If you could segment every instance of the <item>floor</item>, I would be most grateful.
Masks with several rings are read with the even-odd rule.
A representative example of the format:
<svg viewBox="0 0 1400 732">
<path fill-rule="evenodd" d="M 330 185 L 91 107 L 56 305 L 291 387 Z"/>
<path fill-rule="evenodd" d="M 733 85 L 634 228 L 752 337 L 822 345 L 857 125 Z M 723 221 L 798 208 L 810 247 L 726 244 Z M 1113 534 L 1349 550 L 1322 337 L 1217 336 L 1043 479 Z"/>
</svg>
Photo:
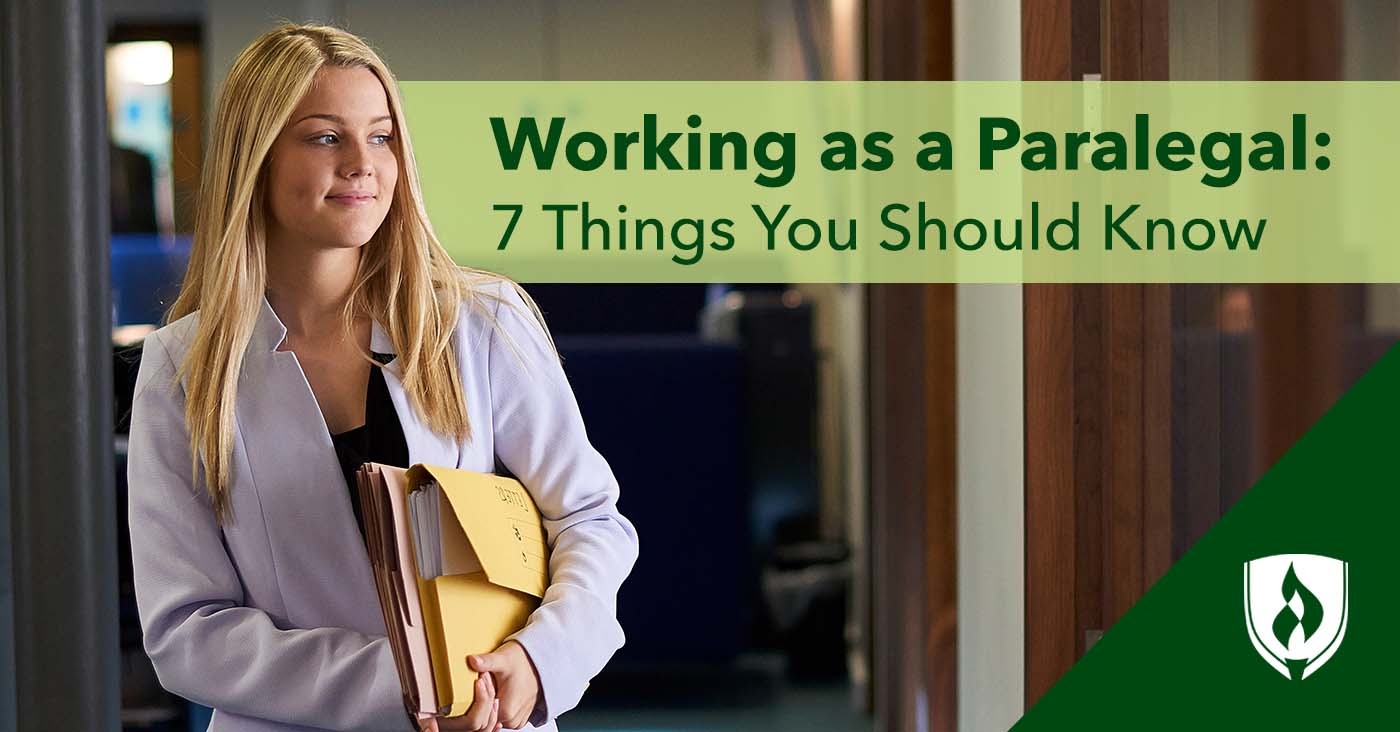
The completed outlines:
<svg viewBox="0 0 1400 732">
<path fill-rule="evenodd" d="M 793 690 L 774 704 L 767 707 L 690 709 L 679 709 L 660 707 L 639 707 L 626 710 L 578 709 L 559 719 L 560 732 L 749 732 L 810 732 L 817 729 L 826 732 L 871 732 L 875 726 L 871 720 L 853 710 L 847 700 L 848 688 Z"/>
<path fill-rule="evenodd" d="M 691 671 L 672 673 L 659 672 L 601 681 L 591 688 L 579 707 L 558 719 L 561 732 L 802 732 L 873 732 L 874 722 L 853 705 L 850 684 L 841 679 L 800 682 L 788 681 L 768 659 L 751 659 L 742 669 L 708 673 Z"/>
<path fill-rule="evenodd" d="M 796 682 L 785 676 L 782 659 L 758 654 L 742 659 L 736 666 L 710 670 L 689 668 L 636 670 L 629 673 L 610 673 L 595 679 L 579 706 L 557 719 L 562 732 L 874 732 L 874 722 L 854 706 L 850 683 L 839 677 Z M 203 712 L 187 725 L 183 720 L 124 719 L 124 729 L 143 732 L 182 732 L 186 729 L 203 729 L 208 723 L 207 709 L 190 707 Z"/>
</svg>

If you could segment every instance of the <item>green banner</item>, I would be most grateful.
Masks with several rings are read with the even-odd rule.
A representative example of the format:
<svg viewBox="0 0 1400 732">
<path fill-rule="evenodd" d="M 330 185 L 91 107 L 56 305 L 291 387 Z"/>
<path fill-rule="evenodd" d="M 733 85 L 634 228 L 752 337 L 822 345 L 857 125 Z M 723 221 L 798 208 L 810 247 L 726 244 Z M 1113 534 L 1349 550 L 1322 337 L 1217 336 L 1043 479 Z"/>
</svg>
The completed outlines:
<svg viewBox="0 0 1400 732">
<path fill-rule="evenodd" d="M 1031 709 L 1013 729 L 1017 732 L 1052 730 L 1362 730 L 1394 728 L 1395 661 L 1400 655 L 1400 637 L 1389 628 L 1400 605 L 1400 547 L 1395 540 L 1395 518 L 1400 509 L 1396 488 L 1395 415 L 1400 414 L 1400 350 L 1392 349 Z"/>
<path fill-rule="evenodd" d="M 440 238 L 460 262 L 538 282 L 1400 282 L 1400 205 L 1400 138 L 1393 131 L 1400 101 L 1398 83 L 1118 82 L 403 82 L 402 90 L 429 213 Z"/>
</svg>

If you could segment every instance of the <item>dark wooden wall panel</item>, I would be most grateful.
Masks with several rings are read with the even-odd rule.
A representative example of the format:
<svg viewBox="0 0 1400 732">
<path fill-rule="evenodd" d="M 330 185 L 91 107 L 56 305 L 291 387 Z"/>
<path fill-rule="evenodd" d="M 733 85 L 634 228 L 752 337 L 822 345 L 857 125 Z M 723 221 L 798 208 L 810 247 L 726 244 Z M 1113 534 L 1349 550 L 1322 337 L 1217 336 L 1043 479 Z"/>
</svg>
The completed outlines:
<svg viewBox="0 0 1400 732">
<path fill-rule="evenodd" d="M 1075 662 L 1083 646 L 1081 628 L 1087 614 L 1098 608 L 1102 590 L 1098 572 L 1082 572 L 1082 568 L 1101 561 L 1100 527 L 1081 520 L 1089 514 L 1102 478 L 1097 460 L 1083 460 L 1078 450 L 1096 448 L 1098 416 L 1091 399 L 1075 385 L 1097 381 L 1097 359 L 1086 359 L 1078 352 L 1094 341 L 1077 337 L 1076 326 L 1085 310 L 1098 310 L 1098 292 L 1066 285 L 1027 283 L 1023 289 L 1023 327 L 1025 420 L 1025 693 L 1028 708 Z M 1074 0 L 1022 0 L 1022 79 L 1032 81 L 1077 79 L 1086 56 L 1075 57 L 1074 49 L 1097 35 L 1097 13 L 1084 12 L 1085 3 Z"/>
<path fill-rule="evenodd" d="M 1022 35 L 1022 79 L 1027 80 L 1065 80 L 1071 78 L 1071 34 L 1072 0 L 1022 0 L 1021 7 Z"/>
<path fill-rule="evenodd" d="M 1130 80 L 1164 80 L 1168 79 L 1170 58 L 1168 44 L 1169 0 L 1102 0 L 1101 9 L 1103 74 L 1105 79 Z"/>
<path fill-rule="evenodd" d="M 1073 344 L 1072 359 L 1073 381 L 1065 386 L 1072 396 L 1074 410 L 1068 450 L 1075 467 L 1075 482 L 1065 489 L 1075 491 L 1076 529 L 1059 539 L 1074 544 L 1076 563 L 1069 570 L 1074 572 L 1076 592 L 1076 623 L 1072 636 L 1074 653 L 1067 659 L 1070 664 L 1084 652 L 1086 640 L 1083 628 L 1103 628 L 1104 576 L 1100 569 L 1105 561 L 1105 525 L 1101 518 L 1106 474 L 1103 469 L 1105 414 L 1102 408 L 1102 386 L 1106 383 L 1105 361 L 1102 357 L 1104 289 L 1100 287 L 1055 285 L 1070 292 L 1075 307 L 1067 327 L 1067 340 Z"/>
<path fill-rule="evenodd" d="M 1075 430 L 1073 351 L 1073 291 L 1067 287 L 1027 285 L 1023 291 L 1026 364 L 1024 387 L 1026 443 L 1025 558 L 1027 612 L 1025 616 L 1026 688 L 1028 706 L 1041 696 L 1075 661 L 1078 629 L 1075 596 L 1065 589 L 1078 586 L 1075 569 L 1081 565 L 1077 558 L 1074 442 Z"/>
<path fill-rule="evenodd" d="M 1254 4 L 1254 26 L 1255 76 L 1260 80 L 1293 80 L 1326 81 L 1339 79 L 1341 68 L 1343 34 L 1342 21 L 1342 3 L 1338 0 L 1256 0 Z"/>
<path fill-rule="evenodd" d="M 1343 323 L 1341 313 L 1341 285 L 1272 284 L 1256 287 L 1255 300 L 1254 424 L 1253 475 L 1258 476 L 1272 466 L 1342 394 Z"/>
<path fill-rule="evenodd" d="M 953 732 L 957 726 L 957 652 L 956 285 L 947 284 L 874 285 L 869 288 L 870 411 L 874 664 L 874 703 L 878 726 L 890 732 L 916 731 Z M 879 80 L 948 80 L 953 74 L 952 0 L 874 0 L 866 5 L 868 78 Z"/>
<path fill-rule="evenodd" d="M 869 306 L 871 492 L 872 620 L 875 652 L 873 662 L 875 715 L 890 730 L 913 730 L 919 728 L 917 698 L 926 673 L 923 653 L 910 652 L 926 645 L 924 585 L 925 580 L 923 523 L 926 476 L 923 450 L 926 439 L 924 400 L 924 334 L 917 318 L 907 314 L 921 312 L 922 294 L 918 285 L 893 285 L 871 288 Z"/>
<path fill-rule="evenodd" d="M 1330 285 L 1276 284 L 1255 288 L 1256 338 L 1254 373 L 1254 475 L 1263 474 L 1335 401 L 1342 392 L 1343 321 L 1346 286 Z M 1342 72 L 1342 4 L 1336 0 L 1260 0 L 1254 4 L 1255 75 L 1262 80 L 1337 80 Z"/>
<path fill-rule="evenodd" d="M 955 285 L 931 285 L 920 287 L 922 296 L 923 350 L 925 388 L 923 402 L 926 430 L 924 471 L 928 482 L 924 498 L 923 531 L 925 546 L 925 570 L 924 583 L 927 620 L 926 643 L 926 689 L 930 710 L 929 729 L 935 732 L 955 732 L 957 728 L 957 493 L 956 294 Z"/>
<path fill-rule="evenodd" d="M 1173 562 L 1172 541 L 1174 530 L 1172 518 L 1173 481 L 1172 442 L 1172 419 L 1173 349 L 1171 300 L 1172 292 L 1170 285 L 1148 285 L 1143 287 L 1143 445 L 1143 497 L 1144 591 L 1165 574 Z"/>
<path fill-rule="evenodd" d="M 1103 574 L 1105 587 L 1103 615 L 1105 628 L 1114 623 L 1132 605 L 1143 590 L 1143 451 L 1143 310 L 1142 285 L 1105 285 L 1103 358 L 1106 364 L 1107 378 L 1102 390 L 1102 401 L 1106 413 L 1102 462 L 1105 473 L 1104 498 L 1100 515 L 1105 529 Z"/>
<path fill-rule="evenodd" d="M 1222 433 L 1225 416 L 1221 381 L 1225 372 L 1218 312 L 1223 292 L 1221 285 L 1193 284 L 1172 286 L 1172 328 L 1179 333 L 1179 340 L 1173 354 L 1174 369 L 1171 438 L 1176 479 L 1172 495 L 1172 557 L 1179 557 L 1218 519 L 1221 509 L 1224 474 Z"/>
<path fill-rule="evenodd" d="M 1027 285 L 1025 291 L 1026 475 L 1026 704 L 1031 705 L 1081 656 L 1096 633 L 1114 624 L 1169 567 L 1172 559 L 1172 299 L 1168 285 Z M 1049 2 L 1023 2 L 1023 74 L 1026 79 L 1077 80 L 1095 72 L 1116 80 L 1167 78 L 1167 7 L 1164 0 L 1053 0 Z"/>
</svg>

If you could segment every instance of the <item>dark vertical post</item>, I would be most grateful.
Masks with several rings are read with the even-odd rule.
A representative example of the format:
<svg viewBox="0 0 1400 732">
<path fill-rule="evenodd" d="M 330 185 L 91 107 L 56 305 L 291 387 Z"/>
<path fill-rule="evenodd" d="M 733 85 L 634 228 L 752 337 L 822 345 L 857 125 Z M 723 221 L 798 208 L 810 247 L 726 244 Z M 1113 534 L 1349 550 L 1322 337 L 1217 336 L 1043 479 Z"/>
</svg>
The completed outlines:
<svg viewBox="0 0 1400 732">
<path fill-rule="evenodd" d="M 0 356 L 0 729 L 15 729 L 17 697 L 14 652 L 14 597 L 11 523 L 10 446 L 11 440 L 9 425 L 10 413 L 8 395 L 9 382 L 8 355 Z M 0 349 L 8 342 L 8 314 L 10 310 L 8 289 L 7 248 L 9 222 L 6 214 L 9 207 L 8 186 L 8 171 L 0 167 Z M 7 12 L 1 19 L 0 33 L 5 34 L 0 40 L 0 84 L 5 84 L 13 64 L 11 57 L 12 47 Z M 0 166 L 8 159 L 7 137 L 0 130 Z M 0 127 L 10 120 L 4 99 L 0 96 Z"/>
<path fill-rule="evenodd" d="M 1085 313 L 1099 311 L 1101 289 L 1063 284 L 1026 284 L 1023 288 L 1025 435 L 1025 706 L 1029 709 L 1077 659 L 1082 597 L 1097 597 L 1098 576 L 1080 569 L 1096 563 L 1100 550 L 1099 535 L 1081 521 L 1085 501 L 1100 502 L 1098 460 L 1084 460 L 1086 453 L 1098 456 L 1098 414 L 1087 393 L 1076 385 L 1099 380 L 1082 370 L 1101 365 L 1089 355 L 1077 353 L 1087 348 L 1098 349 L 1098 321 Z M 1022 79 L 1030 81 L 1073 80 L 1098 71 L 1099 7 L 1088 0 L 1021 1 Z"/>
<path fill-rule="evenodd" d="M 1342 394 L 1345 315 L 1344 298 L 1348 286 L 1327 284 L 1269 284 L 1256 287 L 1254 377 L 1255 434 L 1253 476 L 1260 476 L 1275 463 Z M 1254 6 L 1255 72 L 1260 81 L 1316 81 L 1340 79 L 1342 72 L 1343 49 L 1342 4 L 1334 0 L 1256 2 Z"/>
<path fill-rule="evenodd" d="M 877 723 L 888 732 L 922 729 L 939 732 L 957 728 L 957 627 L 956 378 L 956 284 L 871 285 L 868 289 L 870 497 L 874 646 L 875 708 Z M 867 77 L 876 80 L 948 80 L 953 76 L 952 0 L 875 0 L 866 6 L 868 49 Z"/>
<path fill-rule="evenodd" d="M 102 16 L 96 0 L 0 1 L 0 172 L 0 219 L 3 223 L 3 323 L 0 371 L 3 377 L 4 462 L 0 477 L 8 523 L 11 628 L 3 643 L 12 649 L 14 703 L 0 727 L 22 731 L 119 729 L 119 706 L 116 539 L 113 479 L 111 392 L 111 321 L 107 210 L 107 150 L 104 121 Z"/>
<path fill-rule="evenodd" d="M 870 542 L 873 577 L 872 628 L 875 642 L 874 673 L 875 711 L 882 728 L 895 732 L 910 732 L 924 727 L 918 697 L 927 677 L 925 652 L 929 636 L 925 622 L 923 561 L 925 549 L 922 522 L 925 504 L 927 427 L 923 422 L 925 334 L 917 321 L 923 310 L 921 285 L 884 285 L 871 288 L 869 303 L 869 338 L 871 482 Z"/>
</svg>

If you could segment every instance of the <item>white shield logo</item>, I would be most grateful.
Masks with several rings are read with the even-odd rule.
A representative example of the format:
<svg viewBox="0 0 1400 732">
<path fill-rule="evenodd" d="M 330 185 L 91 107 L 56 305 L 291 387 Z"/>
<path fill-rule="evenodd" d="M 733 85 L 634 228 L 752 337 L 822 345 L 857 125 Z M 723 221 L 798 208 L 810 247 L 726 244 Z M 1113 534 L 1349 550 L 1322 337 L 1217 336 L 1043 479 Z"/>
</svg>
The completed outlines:
<svg viewBox="0 0 1400 732">
<path fill-rule="evenodd" d="M 1346 562 L 1323 556 L 1307 554 L 1284 554 L 1260 558 L 1244 563 L 1244 604 L 1246 624 L 1252 644 L 1262 658 L 1287 678 L 1298 680 L 1305 679 L 1329 660 L 1340 645 L 1345 634 L 1348 612 L 1348 566 Z"/>
</svg>

